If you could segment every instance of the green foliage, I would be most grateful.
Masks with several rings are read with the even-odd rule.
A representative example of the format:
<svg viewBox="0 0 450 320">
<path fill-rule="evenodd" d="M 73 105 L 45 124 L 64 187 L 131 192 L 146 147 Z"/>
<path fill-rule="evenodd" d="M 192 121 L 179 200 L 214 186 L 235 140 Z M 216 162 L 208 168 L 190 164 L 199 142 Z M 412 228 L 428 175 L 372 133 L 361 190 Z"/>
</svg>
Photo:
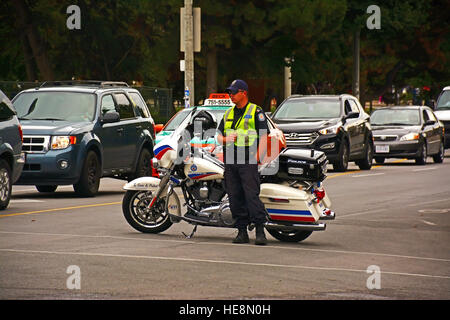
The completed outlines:
<svg viewBox="0 0 450 320">
<path fill-rule="evenodd" d="M 381 30 L 367 30 L 368 6 L 375 3 L 370 0 L 229 0 L 194 0 L 194 7 L 202 8 L 202 51 L 195 54 L 196 98 L 204 95 L 206 76 L 206 54 L 212 50 L 217 51 L 218 87 L 223 89 L 233 78 L 265 79 L 276 92 L 283 92 L 283 69 L 286 57 L 291 58 L 293 89 L 294 93 L 342 93 L 351 91 L 353 56 L 353 34 L 360 29 L 360 79 L 362 99 L 376 98 L 392 86 L 431 86 L 433 95 L 450 82 L 450 6 L 448 1 L 442 0 L 423 1 L 419 0 L 387 0 L 379 3 L 381 11 Z M 125 0 L 105 1 L 83 0 L 26 0 L 31 16 L 31 22 L 41 38 L 57 79 L 104 79 L 142 82 L 147 85 L 174 88 L 174 97 L 179 100 L 183 94 L 184 75 L 179 70 L 179 61 L 184 56 L 179 50 L 179 11 L 185 2 L 181 0 Z M 19 26 L 12 0 L 0 1 L 0 33 L 1 37 L 0 64 L 0 80 L 23 80 L 33 75 L 40 80 L 41 74 L 34 60 L 25 54 L 27 35 Z M 66 27 L 67 7 L 73 4 L 80 6 L 82 18 L 81 30 L 70 30 Z"/>
</svg>

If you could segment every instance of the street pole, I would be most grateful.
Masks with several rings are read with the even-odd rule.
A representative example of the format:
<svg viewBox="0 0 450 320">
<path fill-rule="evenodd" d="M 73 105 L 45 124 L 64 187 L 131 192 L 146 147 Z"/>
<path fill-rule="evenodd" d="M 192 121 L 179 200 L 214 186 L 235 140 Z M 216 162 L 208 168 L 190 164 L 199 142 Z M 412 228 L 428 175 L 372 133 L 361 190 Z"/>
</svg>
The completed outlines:
<svg viewBox="0 0 450 320">
<path fill-rule="evenodd" d="M 356 30 L 354 34 L 353 47 L 353 75 L 352 92 L 355 97 L 359 100 L 360 98 L 360 29 Z"/>
<path fill-rule="evenodd" d="M 193 21 L 193 0 L 185 0 L 185 28 L 184 32 L 185 40 L 185 73 L 184 71 L 185 79 L 185 89 L 187 88 L 189 91 L 189 105 L 195 105 L 194 88 L 194 56 Z"/>
<path fill-rule="evenodd" d="M 284 71 L 284 97 L 285 99 L 289 97 L 290 96 L 292 91 L 291 88 L 291 65 L 290 67 L 291 59 L 289 58 L 285 58 L 285 62 L 290 64 L 287 67 L 285 64 Z"/>
</svg>

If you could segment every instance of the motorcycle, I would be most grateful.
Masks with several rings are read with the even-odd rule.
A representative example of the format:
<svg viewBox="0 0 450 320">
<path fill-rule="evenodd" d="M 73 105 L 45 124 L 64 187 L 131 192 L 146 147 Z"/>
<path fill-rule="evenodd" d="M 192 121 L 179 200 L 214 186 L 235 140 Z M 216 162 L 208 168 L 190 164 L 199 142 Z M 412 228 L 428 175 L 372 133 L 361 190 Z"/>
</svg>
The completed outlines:
<svg viewBox="0 0 450 320">
<path fill-rule="evenodd" d="M 214 155 L 200 148 L 192 148 L 189 142 L 195 133 L 195 128 L 199 122 L 200 127 L 214 129 L 211 135 L 215 135 L 215 127 L 210 120 L 212 114 L 201 110 L 194 118 L 195 107 L 177 129 L 168 137 L 154 146 L 153 166 L 158 170 L 160 178 L 152 177 L 141 177 L 129 182 L 123 187 L 126 191 L 122 204 L 123 214 L 129 224 L 135 229 L 144 233 L 160 233 L 170 228 L 172 224 L 184 221 L 195 226 L 190 235 L 182 234 L 191 239 L 199 226 L 235 228 L 235 220 L 232 215 L 224 183 L 224 163 Z M 310 236 L 312 232 L 325 230 L 327 225 L 321 221 L 335 219 L 335 214 L 330 208 L 331 202 L 323 186 L 326 175 L 327 160 L 324 152 L 313 150 L 291 149 L 287 148 L 281 151 L 275 159 L 259 167 L 261 178 L 260 198 L 265 206 L 267 215 L 266 230 L 276 239 L 286 242 L 299 242 Z M 255 225 L 250 225 L 247 229 L 252 230 Z M 270 172 L 273 167 L 276 173 Z M 183 196 L 181 201 L 178 192 Z M 182 212 L 185 206 L 186 212 Z"/>
</svg>

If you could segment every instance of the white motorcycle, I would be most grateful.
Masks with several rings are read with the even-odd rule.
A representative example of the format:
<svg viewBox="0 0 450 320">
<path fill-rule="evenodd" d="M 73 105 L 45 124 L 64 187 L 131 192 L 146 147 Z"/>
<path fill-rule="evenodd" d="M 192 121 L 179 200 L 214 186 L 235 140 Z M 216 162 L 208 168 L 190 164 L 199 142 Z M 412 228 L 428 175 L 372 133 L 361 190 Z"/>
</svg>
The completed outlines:
<svg viewBox="0 0 450 320">
<path fill-rule="evenodd" d="M 159 233 L 165 231 L 174 223 L 185 221 L 195 226 L 192 233 L 186 237 L 191 238 L 196 231 L 198 225 L 218 227 L 235 228 L 235 220 L 232 215 L 224 185 L 224 163 L 214 155 L 200 148 L 193 149 L 190 143 L 195 125 L 200 121 L 202 126 L 214 130 L 211 136 L 215 134 L 215 127 L 208 120 L 215 117 L 206 111 L 201 111 L 196 115 L 196 107 L 174 132 L 155 146 L 153 164 L 158 170 L 161 178 L 149 177 L 140 177 L 124 185 L 126 192 L 122 204 L 123 213 L 128 223 L 138 231 L 146 233 Z M 323 187 L 322 182 L 326 177 L 327 160 L 323 152 L 312 150 L 286 149 L 281 151 L 276 159 L 260 167 L 261 181 L 260 198 L 264 204 L 267 212 L 266 230 L 276 239 L 287 242 L 299 242 L 310 236 L 312 232 L 325 230 L 326 224 L 320 220 L 333 220 L 336 214 L 330 210 L 331 202 Z M 271 168 L 278 168 L 275 174 L 264 174 Z M 253 229 L 255 225 L 250 225 L 249 230 Z M 178 197 L 181 192 L 183 201 Z"/>
</svg>

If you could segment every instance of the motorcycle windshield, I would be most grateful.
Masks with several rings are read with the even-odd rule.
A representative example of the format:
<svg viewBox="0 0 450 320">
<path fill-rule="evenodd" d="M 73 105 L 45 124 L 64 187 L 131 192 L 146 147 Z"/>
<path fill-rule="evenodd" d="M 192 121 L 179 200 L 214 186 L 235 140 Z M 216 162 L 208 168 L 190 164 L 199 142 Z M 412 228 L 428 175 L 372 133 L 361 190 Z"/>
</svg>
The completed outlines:
<svg viewBox="0 0 450 320">
<path fill-rule="evenodd" d="M 159 143 L 155 145 L 154 150 L 154 151 L 164 145 L 168 145 L 170 146 L 177 151 L 179 143 L 182 138 L 188 138 L 187 142 L 191 140 L 191 137 L 187 137 L 190 135 L 187 131 L 186 129 L 190 122 L 198 107 L 194 107 L 190 113 L 173 132 L 169 135 L 163 138 Z"/>
</svg>

